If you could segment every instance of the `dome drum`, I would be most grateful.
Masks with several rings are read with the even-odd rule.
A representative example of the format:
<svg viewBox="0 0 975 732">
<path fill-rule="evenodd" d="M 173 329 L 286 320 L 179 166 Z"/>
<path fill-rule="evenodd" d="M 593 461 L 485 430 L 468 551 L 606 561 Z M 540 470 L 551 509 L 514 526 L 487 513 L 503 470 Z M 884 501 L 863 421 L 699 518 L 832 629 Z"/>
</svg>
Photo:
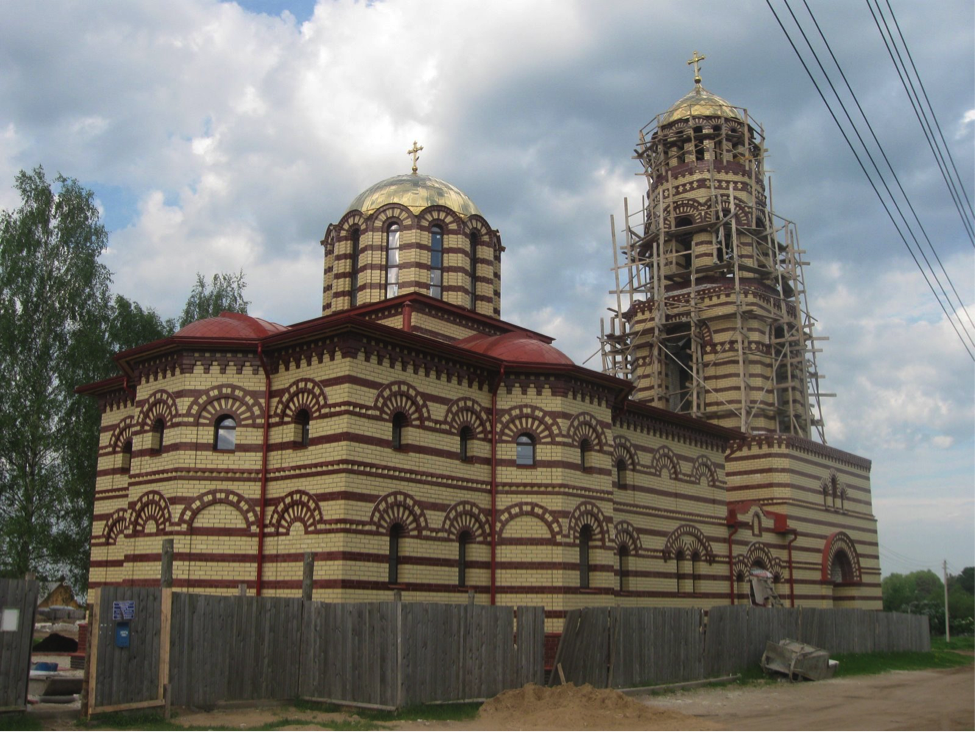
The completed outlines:
<svg viewBox="0 0 975 732">
<path fill-rule="evenodd" d="M 473 202 L 456 187 L 430 176 L 408 175 L 393 177 L 372 186 L 355 198 L 338 224 L 330 225 L 322 242 L 325 252 L 323 314 L 329 314 L 413 292 L 421 293 L 484 315 L 500 317 L 500 256 L 503 249 L 498 232 L 492 229 Z"/>
</svg>

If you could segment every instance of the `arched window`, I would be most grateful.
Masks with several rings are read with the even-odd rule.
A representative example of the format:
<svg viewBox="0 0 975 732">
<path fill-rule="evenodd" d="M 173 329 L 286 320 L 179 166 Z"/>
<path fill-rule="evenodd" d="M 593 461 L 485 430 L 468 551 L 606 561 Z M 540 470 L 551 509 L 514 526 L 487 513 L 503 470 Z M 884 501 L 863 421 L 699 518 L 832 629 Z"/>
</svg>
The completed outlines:
<svg viewBox="0 0 975 732">
<path fill-rule="evenodd" d="M 404 434 L 405 428 L 408 424 L 406 415 L 402 412 L 398 412 L 393 416 L 392 429 L 392 449 L 402 449 L 404 442 Z"/>
<path fill-rule="evenodd" d="M 161 453 L 164 445 L 165 422 L 160 418 L 154 421 L 152 429 L 150 447 L 152 453 Z"/>
<path fill-rule="evenodd" d="M 234 451 L 236 440 L 236 422 L 232 416 L 224 415 L 217 419 L 214 429 L 213 449 L 219 451 Z"/>
<path fill-rule="evenodd" d="M 690 589 L 693 594 L 701 591 L 699 574 L 700 566 L 700 560 L 701 558 L 699 552 L 695 551 L 691 557 L 691 574 Z"/>
<path fill-rule="evenodd" d="M 121 466 L 122 472 L 127 474 L 130 470 L 132 450 L 132 440 L 130 439 L 123 444 L 121 452 Z"/>
<path fill-rule="evenodd" d="M 531 466 L 535 465 L 535 440 L 531 434 L 523 433 L 516 438 L 516 465 Z"/>
<path fill-rule="evenodd" d="M 303 447 L 308 447 L 310 440 L 310 415 L 307 409 L 300 409 L 295 416 L 294 443 Z"/>
<path fill-rule="evenodd" d="M 616 468 L 617 484 L 619 489 L 623 489 L 627 488 L 627 462 L 622 458 L 616 461 Z"/>
<path fill-rule="evenodd" d="M 470 310 L 476 310 L 476 287 L 477 265 L 477 260 L 478 236 L 476 232 L 470 232 L 469 286 L 470 293 L 469 306 Z"/>
<path fill-rule="evenodd" d="M 628 573 L 629 567 L 629 548 L 625 545 L 621 544 L 618 548 L 618 557 L 619 565 L 618 569 L 619 581 L 619 591 L 622 592 L 629 589 Z"/>
<path fill-rule="evenodd" d="M 400 539 L 403 533 L 403 526 L 397 523 L 390 527 L 389 538 L 388 577 L 389 584 L 398 584 L 399 578 L 398 570 L 399 566 L 399 551 Z"/>
<path fill-rule="evenodd" d="M 687 591 L 687 582 L 686 578 L 687 566 L 687 561 L 684 552 L 681 550 L 676 553 L 675 558 L 677 581 L 677 593 L 680 594 Z"/>
<path fill-rule="evenodd" d="M 473 437 L 473 432 L 471 428 L 466 426 L 461 429 L 459 437 L 459 456 L 461 461 L 468 461 L 470 456 L 469 451 L 470 442 Z"/>
<path fill-rule="evenodd" d="M 359 271 L 360 247 L 360 229 L 357 227 L 352 230 L 351 239 L 351 266 L 350 289 L 350 307 L 356 307 L 358 299 Z"/>
<path fill-rule="evenodd" d="M 465 531 L 460 534 L 458 541 L 458 587 L 467 587 L 466 569 L 467 555 L 467 547 L 470 543 L 472 539 L 472 535 L 469 531 Z"/>
<path fill-rule="evenodd" d="M 587 439 L 583 439 L 580 443 L 580 468 L 584 471 L 586 471 L 592 467 L 590 454 L 591 450 L 591 442 Z"/>
<path fill-rule="evenodd" d="M 835 583 L 853 582 L 855 577 L 852 563 L 846 552 L 842 550 L 838 550 L 834 554 L 830 571 L 830 578 Z"/>
<path fill-rule="evenodd" d="M 592 528 L 587 524 L 582 527 L 580 531 L 579 546 L 579 577 L 581 589 L 589 589 L 590 585 L 590 544 L 592 536 Z"/>
<path fill-rule="evenodd" d="M 399 254 L 400 225 L 396 223 L 391 223 L 388 227 L 386 233 L 387 244 L 386 261 L 386 297 L 391 298 L 398 295 L 399 275 L 399 267 L 400 263 Z"/>
<path fill-rule="evenodd" d="M 443 231 L 442 227 L 438 225 L 431 226 L 431 252 L 430 275 L 430 296 L 441 300 L 443 296 Z"/>
</svg>

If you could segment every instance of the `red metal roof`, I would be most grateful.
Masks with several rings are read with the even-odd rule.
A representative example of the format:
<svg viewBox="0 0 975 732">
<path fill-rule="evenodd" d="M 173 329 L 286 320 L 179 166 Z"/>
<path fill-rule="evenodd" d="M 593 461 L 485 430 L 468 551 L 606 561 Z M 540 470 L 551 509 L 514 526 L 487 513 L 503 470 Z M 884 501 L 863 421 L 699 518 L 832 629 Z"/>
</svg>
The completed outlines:
<svg viewBox="0 0 975 732">
<path fill-rule="evenodd" d="M 262 338 L 268 335 L 289 330 L 286 326 L 281 325 L 243 314 L 224 311 L 219 316 L 196 321 L 182 328 L 174 336 L 179 338 L 222 339 L 231 339 L 252 340 Z"/>
<path fill-rule="evenodd" d="M 453 345 L 511 362 L 541 364 L 573 365 L 573 361 L 558 349 L 530 334 L 516 331 L 496 336 L 476 335 L 457 341 Z"/>
</svg>

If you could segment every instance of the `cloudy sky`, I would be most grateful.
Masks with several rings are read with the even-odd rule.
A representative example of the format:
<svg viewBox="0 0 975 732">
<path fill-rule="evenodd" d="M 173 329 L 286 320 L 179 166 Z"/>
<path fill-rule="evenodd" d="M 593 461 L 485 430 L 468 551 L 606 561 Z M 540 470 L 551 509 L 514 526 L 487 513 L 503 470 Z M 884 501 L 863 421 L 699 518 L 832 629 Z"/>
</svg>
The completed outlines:
<svg viewBox="0 0 975 732">
<path fill-rule="evenodd" d="M 827 442 L 873 459 L 873 486 L 884 574 L 939 567 L 945 557 L 952 572 L 973 564 L 975 511 L 975 376 L 972 363 L 899 239 L 765 2 L 442 1 L 359 2 L 171 0 L 160 2 L 38 2 L 5 4 L 0 42 L 0 208 L 18 205 L 11 187 L 17 170 L 42 164 L 51 176 L 60 171 L 95 191 L 112 234 L 105 257 L 118 291 L 168 316 L 177 315 L 197 272 L 245 271 L 252 314 L 287 324 L 320 314 L 322 253 L 318 241 L 360 190 L 383 178 L 410 171 L 406 150 L 416 138 L 424 147 L 419 170 L 454 183 L 472 197 L 505 241 L 503 317 L 549 334 L 579 364 L 592 356 L 612 284 L 609 216 L 621 217 L 623 196 L 638 203 L 642 190 L 632 152 L 638 129 L 693 87 L 687 60 L 695 49 L 708 56 L 701 70 L 706 88 L 749 111 L 766 128 L 776 212 L 796 223 L 810 263 L 805 275 L 813 314 L 829 339 L 819 357 L 824 390 L 839 394 L 825 406 Z M 973 250 L 865 3 L 810 1 L 811 6 L 964 303 L 975 303 Z M 968 192 L 972 195 L 975 128 L 975 20 L 971 1 L 891 2 Z M 790 0 L 797 14 L 815 34 L 799 0 Z M 776 10 L 787 19 L 784 0 L 773 0 Z"/>
</svg>

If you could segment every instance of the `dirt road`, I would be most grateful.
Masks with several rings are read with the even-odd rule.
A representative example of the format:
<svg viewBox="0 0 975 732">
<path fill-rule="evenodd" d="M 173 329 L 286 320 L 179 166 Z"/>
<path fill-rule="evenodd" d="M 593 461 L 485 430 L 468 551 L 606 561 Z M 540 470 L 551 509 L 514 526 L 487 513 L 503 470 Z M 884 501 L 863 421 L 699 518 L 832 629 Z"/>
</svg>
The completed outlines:
<svg viewBox="0 0 975 732">
<path fill-rule="evenodd" d="M 785 683 L 768 686 L 712 688 L 639 699 L 647 704 L 691 715 L 729 730 L 865 730 L 975 730 L 975 666 L 970 665 L 956 669 L 903 672 L 794 684 Z"/>
<path fill-rule="evenodd" d="M 531 685 L 504 693 L 485 704 L 477 719 L 462 722 L 420 721 L 377 724 L 380 728 L 410 730 L 574 730 L 776 730 L 903 730 L 912 729 L 975 730 L 975 665 L 955 669 L 888 673 L 819 682 L 707 688 L 663 695 L 627 697 L 611 690 L 567 686 L 545 689 Z M 328 713 L 296 709 L 286 704 L 268 707 L 228 709 L 205 712 L 182 711 L 175 721 L 179 725 L 206 729 L 218 725 L 224 728 L 252 729 L 272 721 L 282 730 L 320 730 L 359 720 L 349 713 Z M 73 718 L 44 719 L 45 730 L 76 730 Z"/>
</svg>

